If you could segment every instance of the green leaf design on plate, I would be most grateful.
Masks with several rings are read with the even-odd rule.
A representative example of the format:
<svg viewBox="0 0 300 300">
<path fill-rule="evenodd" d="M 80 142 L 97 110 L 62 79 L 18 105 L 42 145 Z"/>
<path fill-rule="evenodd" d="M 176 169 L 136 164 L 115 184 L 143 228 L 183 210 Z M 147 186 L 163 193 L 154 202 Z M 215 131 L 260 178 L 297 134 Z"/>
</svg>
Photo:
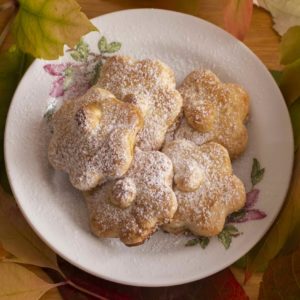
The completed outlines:
<svg viewBox="0 0 300 300">
<path fill-rule="evenodd" d="M 109 44 L 105 36 L 102 36 L 98 43 L 98 47 L 101 53 L 112 53 L 116 52 L 120 50 L 122 44 L 119 42 L 114 41 L 110 43 Z"/>
<path fill-rule="evenodd" d="M 192 239 L 188 241 L 186 241 L 188 242 L 184 245 L 188 247 L 193 246 L 199 243 L 199 239 L 197 238 L 193 238 L 195 239 Z"/>
<path fill-rule="evenodd" d="M 198 237 L 193 239 L 192 239 L 188 241 L 188 242 L 184 245 L 188 247 L 197 245 L 198 243 L 202 249 L 205 249 L 209 243 L 210 241 L 209 237 Z"/>
<path fill-rule="evenodd" d="M 98 47 L 101 53 L 102 53 L 106 52 L 108 44 L 107 41 L 108 40 L 104 37 L 106 36 L 102 36 L 99 41 L 98 43 Z"/>
<path fill-rule="evenodd" d="M 198 238 L 199 242 L 199 246 L 200 245 L 202 249 L 205 249 L 209 243 L 210 241 L 209 237 L 200 237 Z"/>
<path fill-rule="evenodd" d="M 241 234 L 236 227 L 230 224 L 226 225 L 225 225 L 221 233 L 218 234 L 218 239 L 223 245 L 226 250 L 230 247 L 232 241 L 232 237 L 236 237 L 240 235 Z"/>
<path fill-rule="evenodd" d="M 51 59 L 55 59 L 63 54 L 63 46 L 66 44 L 71 48 L 75 46 L 83 35 L 91 31 L 97 31 L 97 29 L 80 10 L 78 3 L 74 0 L 63 1 L 59 0 L 54 0 L 50 1 L 46 0 L 19 0 L 19 10 L 14 22 L 13 30 L 17 45 L 21 50 L 38 58 Z"/>
<path fill-rule="evenodd" d="M 89 53 L 90 53 L 89 49 L 89 45 L 86 43 L 81 39 L 79 43 L 76 45 L 75 49 L 71 51 L 71 56 L 75 61 L 79 61 L 82 62 L 87 61 Z"/>
<path fill-rule="evenodd" d="M 121 43 L 119 42 L 111 42 L 108 46 L 106 52 L 109 53 L 113 53 L 119 51 L 121 47 Z"/>
<path fill-rule="evenodd" d="M 253 162 L 251 174 L 251 181 L 253 186 L 254 186 L 260 182 L 263 178 L 265 171 L 265 169 L 263 168 L 261 169 L 259 161 L 255 158 L 254 157 Z"/>
</svg>

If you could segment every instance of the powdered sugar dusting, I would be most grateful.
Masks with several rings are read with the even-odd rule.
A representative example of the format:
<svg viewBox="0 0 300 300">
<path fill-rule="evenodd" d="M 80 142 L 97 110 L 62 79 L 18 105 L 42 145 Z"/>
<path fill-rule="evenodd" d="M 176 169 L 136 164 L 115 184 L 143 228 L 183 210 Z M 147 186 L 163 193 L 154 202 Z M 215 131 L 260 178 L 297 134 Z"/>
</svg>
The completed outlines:
<svg viewBox="0 0 300 300">
<path fill-rule="evenodd" d="M 138 131 L 141 127 L 141 119 L 138 110 L 132 105 L 116 100 L 112 94 L 104 90 L 95 87 L 91 89 L 83 96 L 75 100 L 66 101 L 62 106 L 54 115 L 51 124 L 53 128 L 53 135 L 50 141 L 48 152 L 49 161 L 56 169 L 63 170 L 69 173 L 71 183 L 77 188 L 81 190 L 86 190 L 92 188 L 109 177 L 122 176 L 128 169 L 132 160 L 132 150 L 135 137 Z"/>
<path fill-rule="evenodd" d="M 100 74 L 99 85 L 115 94 L 118 98 L 134 104 L 138 106 L 142 112 L 145 121 L 143 129 L 139 132 L 138 136 L 137 145 L 144 150 L 158 150 L 163 143 L 167 129 L 171 126 L 180 112 L 182 104 L 182 99 L 179 93 L 175 89 L 175 77 L 173 71 L 163 63 L 157 60 L 151 60 L 147 59 L 138 61 L 126 56 L 116 56 L 109 59 L 103 67 Z"/>
<path fill-rule="evenodd" d="M 177 208 L 177 203 L 175 195 L 172 189 L 173 168 L 170 160 L 167 156 L 160 152 L 155 151 L 145 152 L 137 148 L 132 166 L 122 178 L 116 181 L 110 181 L 88 193 L 84 194 L 86 199 L 90 215 L 91 225 L 93 232 L 100 237 L 119 237 L 126 244 L 140 244 L 156 230 L 158 225 L 168 222 L 175 212 Z M 116 184 L 120 186 L 120 181 L 127 181 L 130 180 L 129 190 L 127 190 L 128 184 L 123 184 L 121 189 L 118 190 L 118 194 L 121 194 L 123 199 L 132 196 L 132 187 L 134 183 L 136 193 L 129 206 L 124 207 L 116 204 L 114 191 Z"/>
<path fill-rule="evenodd" d="M 200 147 L 187 140 L 177 140 L 166 145 L 163 150 L 171 159 L 174 165 L 176 187 L 174 188 L 178 203 L 178 209 L 173 219 L 170 224 L 165 226 L 166 230 L 173 232 L 180 232 L 188 229 L 197 235 L 213 236 L 219 233 L 223 228 L 225 220 L 227 215 L 242 208 L 245 203 L 245 190 L 241 181 L 232 174 L 231 164 L 228 153 L 225 148 L 218 144 L 214 143 L 208 143 Z M 193 173 L 185 171 L 190 165 L 197 165 L 194 171 L 199 168 L 202 172 L 202 179 L 198 188 L 192 191 L 186 191 L 190 186 Z"/>
</svg>

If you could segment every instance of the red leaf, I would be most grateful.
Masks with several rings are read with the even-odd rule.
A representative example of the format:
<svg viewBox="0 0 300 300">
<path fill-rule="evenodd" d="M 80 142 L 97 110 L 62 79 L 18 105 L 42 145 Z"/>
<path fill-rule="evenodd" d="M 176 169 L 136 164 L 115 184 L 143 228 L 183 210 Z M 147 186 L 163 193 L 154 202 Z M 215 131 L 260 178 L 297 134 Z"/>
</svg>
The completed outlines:
<svg viewBox="0 0 300 300">
<path fill-rule="evenodd" d="M 60 259 L 60 265 L 67 278 L 81 287 L 111 300 L 150 300 L 157 299 L 170 300 L 193 299 L 227 300 L 245 300 L 249 299 L 245 292 L 232 273 L 230 269 L 226 269 L 202 280 L 186 284 L 168 287 L 154 288 L 148 288 L 128 286 L 111 282 L 95 277 L 80 270 L 66 262 Z M 85 300 L 83 299 L 94 300 L 94 298 L 89 296 L 82 297 L 72 297 L 76 294 L 74 288 L 65 286 L 60 288 L 64 299 L 69 300 Z"/>
<path fill-rule="evenodd" d="M 224 9 L 224 25 L 226 30 L 233 35 L 239 39 L 243 40 L 250 26 L 252 16 L 253 8 L 253 0 L 227 0 Z"/>
<path fill-rule="evenodd" d="M 266 299 L 278 300 L 281 299 L 300 299 L 300 247 L 297 250 L 287 255 L 280 256 L 271 261 L 268 267 L 263 276 L 263 280 L 260 286 L 260 290 L 259 299 L 263 300 Z"/>
</svg>

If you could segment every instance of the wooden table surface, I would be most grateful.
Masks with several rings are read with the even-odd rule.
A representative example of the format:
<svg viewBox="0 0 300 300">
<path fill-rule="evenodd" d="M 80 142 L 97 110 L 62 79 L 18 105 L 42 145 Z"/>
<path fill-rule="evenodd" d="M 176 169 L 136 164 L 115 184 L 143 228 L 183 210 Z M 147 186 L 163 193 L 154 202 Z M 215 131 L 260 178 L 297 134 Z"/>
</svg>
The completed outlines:
<svg viewBox="0 0 300 300">
<path fill-rule="evenodd" d="M 220 27 L 223 27 L 223 19 L 222 6 L 223 1 L 217 0 L 129 0 L 78 0 L 83 10 L 89 18 L 91 18 L 114 11 L 133 8 L 160 8 L 174 10 L 178 10 L 192 14 L 215 24 Z M 269 69 L 280 69 L 279 58 L 279 44 L 280 38 L 272 28 L 272 21 L 270 15 L 262 9 L 255 7 L 250 30 L 245 38 L 244 42 L 263 62 Z M 244 288 L 251 299 L 257 299 L 259 286 L 260 276 L 254 276 Z M 12 37 L 8 35 L 1 50 L 7 49 L 13 42 Z M 2 28 L 8 16 L 9 12 L 5 12 L 0 15 L 0 28 Z M 238 270 L 233 271 L 241 283 L 244 275 Z M 191 5 L 192 9 L 188 7 L 187 2 L 192 3 L 197 3 L 197 5 Z"/>
</svg>

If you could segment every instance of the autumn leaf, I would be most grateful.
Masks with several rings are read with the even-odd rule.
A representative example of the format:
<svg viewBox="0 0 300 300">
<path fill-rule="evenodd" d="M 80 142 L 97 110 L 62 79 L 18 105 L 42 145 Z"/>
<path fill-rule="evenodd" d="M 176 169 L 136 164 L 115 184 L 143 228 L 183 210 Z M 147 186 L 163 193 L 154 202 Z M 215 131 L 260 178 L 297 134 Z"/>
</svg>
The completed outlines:
<svg viewBox="0 0 300 300">
<path fill-rule="evenodd" d="M 14 92 L 18 83 L 26 70 L 31 63 L 33 58 L 19 50 L 16 46 L 12 46 L 7 52 L 0 54 L 0 92 L 1 96 L 0 115 L 0 144 L 3 145 L 4 143 L 4 131 L 7 113 Z M 3 146 L 1 146 L 0 155 L 0 184 L 4 187 L 6 191 L 10 191 L 10 189 L 6 174 L 4 159 Z"/>
<path fill-rule="evenodd" d="M 51 59 L 55 59 L 63 54 L 63 47 L 65 44 L 72 48 L 78 43 L 81 37 L 91 31 L 96 31 L 97 29 L 80 10 L 80 7 L 75 0 L 67 0 L 63 1 L 59 0 L 19 0 L 19 11 L 14 21 L 13 30 L 17 45 L 23 52 L 28 53 L 38 58 Z"/>
<path fill-rule="evenodd" d="M 289 111 L 292 124 L 293 128 L 294 136 L 295 150 L 297 150 L 299 148 L 300 144 L 300 98 L 296 101 L 289 107 Z"/>
<path fill-rule="evenodd" d="M 300 247 L 296 250 L 288 255 L 280 256 L 275 259 L 271 261 L 268 267 L 263 276 L 263 280 L 260 286 L 260 290 L 259 297 L 260 300 L 266 300 L 270 299 L 274 300 L 289 299 L 300 299 Z"/>
<path fill-rule="evenodd" d="M 300 187 L 300 151 L 298 150 L 295 155 L 294 169 L 289 191 L 286 198 L 284 206 L 279 216 L 269 231 L 265 236 L 247 255 L 247 261 L 245 281 L 249 279 L 252 273 L 258 270 L 264 270 L 267 266 L 269 261 L 276 257 L 285 245 L 286 246 L 288 241 L 295 243 L 300 241 L 299 228 L 300 230 L 300 203 L 299 199 Z"/>
<path fill-rule="evenodd" d="M 55 254 L 34 232 L 27 223 L 18 208 L 13 198 L 6 194 L 0 188 L 0 241 L 5 249 L 10 253 L 16 257 L 7 259 L 5 261 L 12 261 L 20 263 L 36 265 L 36 266 L 52 268 L 52 269 L 59 270 L 57 263 Z"/>
<path fill-rule="evenodd" d="M 300 26 L 294 26 L 289 29 L 283 36 L 281 40 L 280 48 L 281 58 L 281 64 L 286 65 L 292 63 L 298 59 L 300 58 Z"/>
<path fill-rule="evenodd" d="M 224 25 L 226 30 L 233 35 L 239 39 L 243 40 L 250 26 L 252 16 L 253 6 L 253 0 L 227 0 L 224 9 Z"/>
<path fill-rule="evenodd" d="M 0 300 L 37 300 L 49 290 L 57 286 L 61 285 L 61 283 L 57 284 L 49 283 L 45 281 L 26 268 L 20 265 L 13 263 L 8 263 L 0 262 Z"/>
<path fill-rule="evenodd" d="M 292 104 L 294 101 L 300 97 L 300 53 L 299 55 L 299 59 L 288 65 L 284 68 L 280 81 L 280 88 L 288 105 Z"/>
</svg>

